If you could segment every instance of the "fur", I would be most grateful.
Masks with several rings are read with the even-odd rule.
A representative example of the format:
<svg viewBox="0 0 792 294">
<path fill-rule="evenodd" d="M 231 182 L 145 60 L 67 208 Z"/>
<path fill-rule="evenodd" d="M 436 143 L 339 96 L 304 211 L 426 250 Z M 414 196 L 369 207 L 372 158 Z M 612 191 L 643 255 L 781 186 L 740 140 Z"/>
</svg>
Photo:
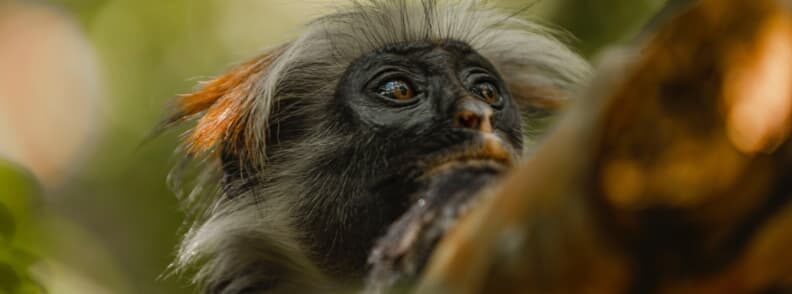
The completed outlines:
<svg viewBox="0 0 792 294">
<path fill-rule="evenodd" d="M 329 117 L 305 118 L 310 122 L 294 128 L 286 123 L 293 117 L 319 112 L 323 101 L 333 96 L 340 78 L 351 63 L 361 56 L 389 45 L 422 41 L 440 42 L 452 40 L 465 42 L 489 60 L 505 78 L 514 97 L 522 108 L 530 108 L 532 104 L 564 101 L 589 72 L 588 64 L 554 37 L 554 32 L 532 22 L 516 18 L 481 1 L 355 1 L 348 7 L 310 22 L 300 37 L 238 67 L 227 74 L 205 84 L 203 88 L 178 100 L 173 115 L 165 122 L 167 126 L 195 119 L 197 124 L 184 138 L 183 150 L 188 161 L 200 162 L 207 175 L 192 194 L 183 198 L 190 215 L 188 229 L 172 267 L 173 273 L 194 273 L 193 282 L 207 293 L 240 293 L 265 289 L 282 293 L 324 292 L 339 288 L 335 277 L 311 258 L 313 253 L 300 241 L 308 238 L 297 227 L 304 216 L 293 211 L 307 199 L 314 199 L 313 205 L 323 205 L 323 199 L 315 194 L 320 191 L 349 193 L 343 169 L 332 182 L 308 177 L 315 167 L 307 163 L 320 161 L 316 149 L 330 149 L 349 140 L 330 136 L 319 131 L 341 127 Z M 339 223 L 344 226 L 355 225 L 343 208 L 337 208 Z M 287 141 L 289 132 L 298 132 L 311 140 Z M 526 133 L 531 135 L 536 126 L 526 125 Z"/>
</svg>

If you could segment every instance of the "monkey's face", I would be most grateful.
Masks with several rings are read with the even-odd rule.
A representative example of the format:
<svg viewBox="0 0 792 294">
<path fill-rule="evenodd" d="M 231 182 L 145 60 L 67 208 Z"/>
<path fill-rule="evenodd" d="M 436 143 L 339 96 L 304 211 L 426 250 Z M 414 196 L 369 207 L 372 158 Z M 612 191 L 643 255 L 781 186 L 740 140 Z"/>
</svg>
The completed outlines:
<svg viewBox="0 0 792 294">
<path fill-rule="evenodd" d="M 313 213 L 309 226 L 320 248 L 314 248 L 335 263 L 330 266 L 363 270 L 368 250 L 375 239 L 384 233 L 388 225 L 401 215 L 435 176 L 458 170 L 473 171 L 489 176 L 500 172 L 510 165 L 522 151 L 520 112 L 495 68 L 484 58 L 462 42 L 393 44 L 360 58 L 349 66 L 339 83 L 334 97 L 327 106 L 335 115 L 325 118 L 327 127 L 323 132 L 346 141 L 325 149 L 315 177 L 333 181 L 322 186 L 324 190 L 314 192 L 323 196 L 314 200 L 323 204 L 308 204 L 305 210 L 324 209 L 323 213 Z M 349 265 L 340 264 L 339 261 L 351 261 Z"/>
<path fill-rule="evenodd" d="M 359 59 L 349 67 L 339 85 L 335 99 L 346 130 L 364 138 L 375 138 L 379 146 L 371 146 L 380 151 L 384 160 L 375 168 L 402 180 L 416 180 L 412 177 L 429 176 L 434 170 L 450 164 L 467 162 L 486 165 L 497 168 L 509 165 L 521 150 L 522 140 L 520 114 L 503 81 L 496 70 L 488 61 L 465 44 L 460 42 L 449 41 L 441 43 L 414 43 L 389 46 Z"/>
<path fill-rule="evenodd" d="M 398 186 L 418 187 L 435 173 L 449 166 L 468 165 L 496 170 L 510 164 L 521 149 L 520 114 L 497 71 L 487 60 L 463 43 L 450 41 L 441 43 L 416 43 L 392 45 L 362 57 L 351 65 L 340 82 L 335 98 L 345 130 L 361 138 L 372 138 L 369 148 L 378 151 L 381 159 L 369 163 L 379 173 L 370 178 L 368 191 L 377 196 L 399 198 L 388 194 L 410 192 L 394 188 Z"/>
<path fill-rule="evenodd" d="M 369 0 L 352 2 L 349 8 L 320 17 L 307 24 L 302 36 L 277 47 L 204 84 L 198 91 L 179 98 L 170 116 L 162 123 L 165 128 L 188 120 L 197 122 L 181 141 L 186 163 L 194 162 L 204 169 L 198 187 L 217 182 L 221 190 L 198 189 L 183 200 L 195 219 L 180 248 L 176 267 L 183 270 L 193 265 L 201 265 L 195 280 L 218 289 L 271 289 L 275 281 L 286 286 L 319 283 L 323 276 L 357 282 L 368 271 L 367 258 L 377 239 L 386 240 L 413 208 L 430 207 L 440 214 L 472 204 L 468 200 L 505 170 L 546 131 L 546 124 L 588 74 L 588 63 L 550 35 L 552 31 L 503 11 L 484 1 Z"/>
</svg>

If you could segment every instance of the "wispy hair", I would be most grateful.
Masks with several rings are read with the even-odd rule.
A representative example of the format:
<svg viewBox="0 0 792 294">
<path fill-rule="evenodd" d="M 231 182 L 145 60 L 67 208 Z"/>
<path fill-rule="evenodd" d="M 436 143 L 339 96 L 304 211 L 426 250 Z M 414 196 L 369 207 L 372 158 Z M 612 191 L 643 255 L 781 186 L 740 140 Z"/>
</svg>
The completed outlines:
<svg viewBox="0 0 792 294">
<path fill-rule="evenodd" d="M 589 72 L 588 64 L 559 40 L 557 32 L 499 9 L 483 1 L 373 0 L 355 2 L 335 12 L 311 21 L 297 39 L 279 46 L 217 78 L 204 84 L 201 89 L 178 100 L 173 114 L 165 123 L 169 125 L 196 119 L 196 125 L 185 135 L 182 147 L 188 158 L 206 161 L 206 169 L 222 174 L 207 178 L 220 182 L 224 167 L 218 160 L 222 152 L 235 154 L 242 177 L 221 182 L 220 187 L 183 198 L 192 216 L 172 269 L 176 272 L 186 272 L 196 268 L 193 281 L 208 293 L 235 293 L 253 289 L 263 289 L 265 284 L 278 282 L 278 286 L 269 288 L 285 292 L 309 289 L 317 290 L 332 284 L 331 277 L 310 259 L 311 253 L 298 241 L 304 237 L 296 225 L 298 216 L 292 209 L 306 191 L 303 172 L 311 166 L 285 166 L 271 156 L 311 156 L 311 148 L 321 147 L 324 139 L 316 134 L 310 146 L 297 143 L 281 150 L 279 155 L 267 151 L 279 142 L 271 138 L 272 130 L 291 117 L 314 110 L 333 96 L 340 79 L 350 64 L 362 56 L 390 45 L 417 42 L 436 42 L 457 41 L 466 43 L 491 62 L 504 78 L 512 95 L 523 108 L 531 104 L 566 100 Z"/>
</svg>

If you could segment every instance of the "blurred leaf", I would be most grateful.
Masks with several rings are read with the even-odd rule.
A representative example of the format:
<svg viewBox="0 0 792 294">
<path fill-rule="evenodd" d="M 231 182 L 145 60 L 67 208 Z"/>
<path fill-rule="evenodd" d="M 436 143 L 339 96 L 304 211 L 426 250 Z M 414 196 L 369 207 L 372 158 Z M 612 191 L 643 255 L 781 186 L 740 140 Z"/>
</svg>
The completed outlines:
<svg viewBox="0 0 792 294">
<path fill-rule="evenodd" d="M 0 263 L 0 289 L 5 293 L 12 293 L 16 291 L 21 285 L 21 281 L 16 272 L 15 269 L 8 264 Z"/>
<path fill-rule="evenodd" d="M 0 244 L 5 244 L 10 243 L 11 239 L 13 236 L 15 228 L 14 220 L 10 211 L 4 204 L 0 203 Z"/>
<path fill-rule="evenodd" d="M 22 242 L 31 243 L 32 236 L 36 234 L 32 230 L 31 218 L 30 214 L 34 203 L 38 201 L 40 192 L 38 185 L 31 174 L 18 166 L 0 158 L 0 238 L 10 238 L 13 234 L 17 242 Z"/>
<path fill-rule="evenodd" d="M 32 177 L 22 169 L 6 161 L 0 159 L 0 293 L 44 293 L 42 286 L 30 275 L 30 268 L 37 260 L 33 255 L 27 252 L 23 242 L 16 238 L 17 232 L 33 235 L 29 216 L 32 202 L 38 190 Z"/>
<path fill-rule="evenodd" d="M 27 217 L 34 196 L 39 194 L 38 186 L 32 175 L 20 167 L 0 158 L 0 203 L 5 204 L 12 216 L 18 218 Z"/>
</svg>

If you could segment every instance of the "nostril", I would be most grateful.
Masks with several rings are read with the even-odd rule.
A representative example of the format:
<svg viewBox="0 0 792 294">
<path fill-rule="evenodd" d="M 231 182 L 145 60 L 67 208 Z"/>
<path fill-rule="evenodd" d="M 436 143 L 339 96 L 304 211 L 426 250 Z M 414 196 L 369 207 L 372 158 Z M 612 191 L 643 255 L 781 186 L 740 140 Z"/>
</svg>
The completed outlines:
<svg viewBox="0 0 792 294">
<path fill-rule="evenodd" d="M 456 127 L 465 128 L 488 133 L 493 131 L 491 119 L 493 112 L 492 108 L 489 105 L 478 99 L 470 98 L 462 98 L 457 105 L 456 112 L 453 117 Z"/>
<path fill-rule="evenodd" d="M 475 113 L 466 110 L 464 111 L 460 111 L 456 116 L 456 122 L 459 127 L 474 129 L 479 129 L 481 122 L 481 117 Z"/>
</svg>

